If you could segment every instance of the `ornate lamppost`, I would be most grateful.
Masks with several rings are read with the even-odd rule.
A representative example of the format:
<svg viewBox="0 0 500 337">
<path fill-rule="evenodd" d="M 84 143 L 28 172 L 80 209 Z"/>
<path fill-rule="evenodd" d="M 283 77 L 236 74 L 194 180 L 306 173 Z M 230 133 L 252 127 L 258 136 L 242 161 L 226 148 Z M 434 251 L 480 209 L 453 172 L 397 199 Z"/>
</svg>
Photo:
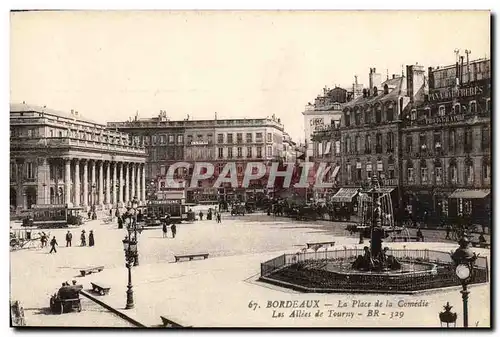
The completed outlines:
<svg viewBox="0 0 500 337">
<path fill-rule="evenodd" d="M 469 282 L 473 276 L 474 268 L 474 264 L 477 258 L 477 256 L 469 247 L 470 242 L 465 235 L 459 242 L 459 247 L 451 256 L 451 257 L 455 264 L 455 272 L 458 277 L 461 281 L 462 287 L 461 291 L 463 303 L 463 315 L 464 327 L 467 328 L 468 326 L 468 300 L 469 292 L 467 286 Z"/>
<path fill-rule="evenodd" d="M 445 311 L 439 313 L 440 323 L 441 321 L 441 327 L 444 327 L 445 323 L 447 328 L 456 326 L 457 314 L 452 312 L 451 313 L 452 305 L 451 307 L 448 301 L 444 308 Z"/>
<path fill-rule="evenodd" d="M 136 255 L 137 249 L 137 241 L 135 241 L 131 235 L 133 233 L 128 229 L 128 236 L 122 241 L 124 247 L 126 262 L 126 267 L 128 270 L 128 281 L 126 294 L 127 296 L 126 309 L 130 309 L 134 308 L 133 290 L 132 281 L 131 269 Z"/>
</svg>

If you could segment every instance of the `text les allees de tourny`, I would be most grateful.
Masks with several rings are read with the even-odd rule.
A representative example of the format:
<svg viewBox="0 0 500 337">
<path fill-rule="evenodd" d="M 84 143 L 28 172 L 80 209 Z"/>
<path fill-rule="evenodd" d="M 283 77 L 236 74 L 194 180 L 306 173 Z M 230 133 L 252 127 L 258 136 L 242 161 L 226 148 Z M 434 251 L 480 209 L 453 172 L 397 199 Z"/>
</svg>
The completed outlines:
<svg viewBox="0 0 500 337">
<path fill-rule="evenodd" d="M 409 308 L 420 308 L 429 306 L 429 302 L 423 299 L 417 300 L 397 300 L 379 299 L 371 301 L 367 301 L 358 299 L 346 300 L 338 300 L 322 302 L 321 300 L 267 300 L 263 308 L 258 302 L 250 301 L 248 305 L 249 309 L 254 311 L 262 309 L 266 309 L 270 311 L 271 317 L 276 319 L 291 318 L 321 318 L 344 319 L 352 319 L 357 316 L 364 317 L 385 317 L 389 319 L 402 319 Z"/>
</svg>

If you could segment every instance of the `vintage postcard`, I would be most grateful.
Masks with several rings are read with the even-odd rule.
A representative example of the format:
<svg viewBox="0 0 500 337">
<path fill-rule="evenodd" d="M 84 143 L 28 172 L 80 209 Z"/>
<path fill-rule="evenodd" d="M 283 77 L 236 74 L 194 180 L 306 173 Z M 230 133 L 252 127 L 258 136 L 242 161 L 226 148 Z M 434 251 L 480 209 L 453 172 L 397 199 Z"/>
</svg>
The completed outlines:
<svg viewBox="0 0 500 337">
<path fill-rule="evenodd" d="M 11 11 L 10 16 L 10 298 L 11 327 L 215 328 L 222 327 L 281 328 L 402 328 L 491 328 L 491 315 L 491 98 L 490 11 Z"/>
</svg>

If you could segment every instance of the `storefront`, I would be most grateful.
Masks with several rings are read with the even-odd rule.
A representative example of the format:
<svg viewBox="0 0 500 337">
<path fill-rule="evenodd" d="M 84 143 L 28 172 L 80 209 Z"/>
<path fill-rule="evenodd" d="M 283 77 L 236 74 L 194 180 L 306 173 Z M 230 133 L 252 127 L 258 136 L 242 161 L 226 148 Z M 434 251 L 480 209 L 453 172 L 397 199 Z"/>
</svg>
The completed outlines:
<svg viewBox="0 0 500 337">
<path fill-rule="evenodd" d="M 491 223 L 491 190 L 485 189 L 456 189 L 449 197 L 449 217 L 456 219 L 461 218 L 466 222 L 476 224 L 489 226 Z"/>
</svg>

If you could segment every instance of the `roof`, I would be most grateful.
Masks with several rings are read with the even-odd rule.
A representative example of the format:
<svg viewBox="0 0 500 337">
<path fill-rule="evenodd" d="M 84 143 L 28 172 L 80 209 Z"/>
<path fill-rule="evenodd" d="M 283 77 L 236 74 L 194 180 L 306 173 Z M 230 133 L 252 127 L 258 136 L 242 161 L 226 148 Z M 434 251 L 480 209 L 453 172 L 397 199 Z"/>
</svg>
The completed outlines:
<svg viewBox="0 0 500 337">
<path fill-rule="evenodd" d="M 351 108 L 358 105 L 373 104 L 379 102 L 384 102 L 394 100 L 405 93 L 404 90 L 404 76 L 399 76 L 401 77 L 392 78 L 385 81 L 381 83 L 381 88 L 378 88 L 378 96 L 374 96 L 366 97 L 360 96 L 344 105 L 344 108 Z M 385 95 L 383 89 L 386 84 L 389 88 L 389 93 Z M 391 87 L 393 88 L 391 91 Z"/>
<path fill-rule="evenodd" d="M 75 121 L 78 121 L 95 124 L 105 127 L 105 124 L 97 122 L 93 120 L 87 118 L 80 115 L 76 116 L 66 112 L 58 110 L 48 108 L 40 106 L 26 104 L 20 103 L 10 103 L 10 112 L 37 112 L 65 118 L 71 119 Z"/>
</svg>

